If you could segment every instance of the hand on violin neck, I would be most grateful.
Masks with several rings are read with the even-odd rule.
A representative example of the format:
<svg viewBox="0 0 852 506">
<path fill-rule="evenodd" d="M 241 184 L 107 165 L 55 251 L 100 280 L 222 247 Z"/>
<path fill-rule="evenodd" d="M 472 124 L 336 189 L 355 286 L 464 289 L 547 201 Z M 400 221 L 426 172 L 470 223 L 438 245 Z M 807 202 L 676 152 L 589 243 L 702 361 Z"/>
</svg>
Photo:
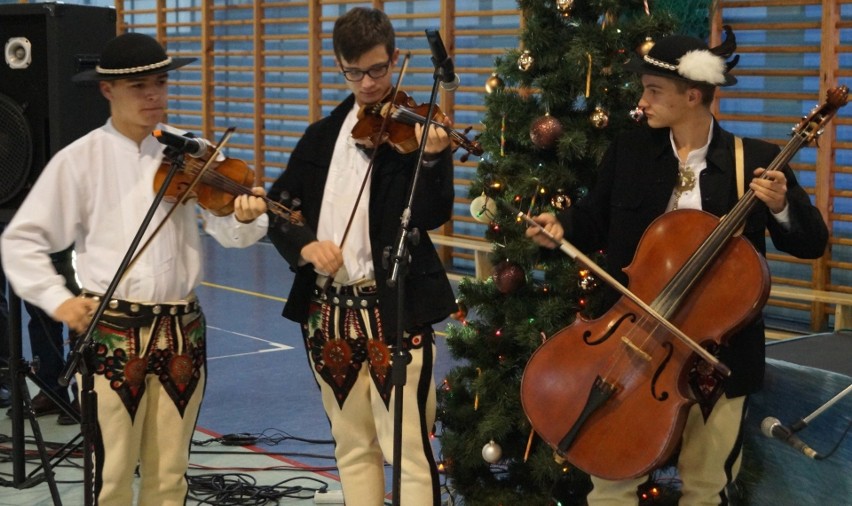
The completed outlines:
<svg viewBox="0 0 852 506">
<path fill-rule="evenodd" d="M 428 159 L 435 159 L 439 157 L 441 152 L 450 146 L 450 139 L 446 130 L 433 125 L 430 128 L 424 155 Z M 414 125 L 416 137 L 419 143 L 421 139 L 423 131 L 423 126 L 419 124 Z"/>
<path fill-rule="evenodd" d="M 540 246 L 553 249 L 559 246 L 564 236 L 564 229 L 554 214 L 550 213 L 544 213 L 531 218 L 540 227 L 531 226 L 526 229 L 525 233 L 527 237 Z"/>
<path fill-rule="evenodd" d="M 245 224 L 253 222 L 256 218 L 267 212 L 267 206 L 264 198 L 266 193 L 263 187 L 254 187 L 252 190 L 253 196 L 249 195 L 240 195 L 235 198 L 234 203 L 234 216 L 239 222 Z"/>
</svg>

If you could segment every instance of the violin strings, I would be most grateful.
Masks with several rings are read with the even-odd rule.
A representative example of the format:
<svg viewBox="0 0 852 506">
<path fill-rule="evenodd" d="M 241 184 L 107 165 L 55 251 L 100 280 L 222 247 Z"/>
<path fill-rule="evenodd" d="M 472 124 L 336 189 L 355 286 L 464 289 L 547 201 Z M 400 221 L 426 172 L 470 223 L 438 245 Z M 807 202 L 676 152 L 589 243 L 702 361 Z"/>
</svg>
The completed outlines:
<svg viewBox="0 0 852 506">
<path fill-rule="evenodd" d="M 201 177 L 205 182 L 234 196 L 245 195 L 253 195 L 252 190 L 240 184 L 224 175 L 213 170 L 209 170 Z M 272 212 L 281 217 L 286 218 L 294 212 L 286 206 L 278 202 L 272 200 L 265 196 L 263 198 L 267 205 L 271 207 Z M 193 164 L 193 170 L 187 172 L 194 176 L 200 168 L 197 162 Z"/>
</svg>

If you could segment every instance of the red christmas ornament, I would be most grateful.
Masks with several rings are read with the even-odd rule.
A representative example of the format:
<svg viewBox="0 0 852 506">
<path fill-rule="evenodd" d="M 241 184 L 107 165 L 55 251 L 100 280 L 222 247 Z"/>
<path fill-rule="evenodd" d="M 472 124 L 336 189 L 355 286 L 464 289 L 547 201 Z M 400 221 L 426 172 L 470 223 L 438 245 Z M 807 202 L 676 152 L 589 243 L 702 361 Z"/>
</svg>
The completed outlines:
<svg viewBox="0 0 852 506">
<path fill-rule="evenodd" d="M 456 320 L 460 321 L 464 321 L 468 313 L 468 309 L 463 301 L 456 299 L 456 302 L 458 307 L 458 311 L 450 315 L 450 317 Z"/>
<path fill-rule="evenodd" d="M 522 267 L 516 263 L 506 260 L 496 265 L 492 278 L 499 292 L 506 294 L 512 293 L 522 287 L 526 283 L 525 273 Z"/>
<path fill-rule="evenodd" d="M 530 132 L 530 137 L 533 144 L 540 149 L 551 149 L 555 147 L 556 143 L 563 133 L 563 127 L 560 121 L 548 113 L 534 120 L 531 125 Z"/>
</svg>

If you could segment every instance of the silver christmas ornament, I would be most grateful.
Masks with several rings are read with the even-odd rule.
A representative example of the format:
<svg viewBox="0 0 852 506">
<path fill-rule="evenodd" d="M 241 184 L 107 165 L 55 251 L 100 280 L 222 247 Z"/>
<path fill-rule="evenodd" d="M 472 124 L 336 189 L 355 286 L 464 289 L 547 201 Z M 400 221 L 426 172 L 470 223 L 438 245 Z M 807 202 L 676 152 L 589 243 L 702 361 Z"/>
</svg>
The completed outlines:
<svg viewBox="0 0 852 506">
<path fill-rule="evenodd" d="M 482 451 L 482 456 L 485 461 L 491 464 L 495 464 L 499 462 L 502 456 L 502 448 L 495 441 L 491 440 L 491 441 L 483 446 Z"/>
</svg>

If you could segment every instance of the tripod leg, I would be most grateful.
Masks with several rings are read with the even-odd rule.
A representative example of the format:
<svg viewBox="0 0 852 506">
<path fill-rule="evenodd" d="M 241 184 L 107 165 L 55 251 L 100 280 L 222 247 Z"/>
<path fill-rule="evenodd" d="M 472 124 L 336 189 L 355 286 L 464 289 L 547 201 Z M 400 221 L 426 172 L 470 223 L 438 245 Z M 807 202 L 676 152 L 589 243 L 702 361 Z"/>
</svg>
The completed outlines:
<svg viewBox="0 0 852 506">
<path fill-rule="evenodd" d="M 27 479 L 22 482 L 17 484 L 17 488 L 29 488 L 39 483 L 43 480 L 47 482 L 55 506 L 61 506 L 61 501 L 54 474 L 48 455 L 43 436 L 32 405 L 32 400 L 27 387 L 25 371 L 26 371 L 26 365 L 22 365 L 18 370 L 18 377 L 13 380 L 15 389 L 19 390 L 18 397 L 22 402 L 16 406 L 13 403 L 13 419 L 15 409 L 24 411 L 29 421 L 42 466 L 43 473 L 37 476 L 38 469 L 34 470 Z"/>
<path fill-rule="evenodd" d="M 61 501 L 47 454 L 39 424 L 36 420 L 26 382 L 26 377 L 30 366 L 22 358 L 21 300 L 11 289 L 8 291 L 10 367 L 12 386 L 13 475 L 16 488 L 28 488 L 40 482 L 42 478 L 48 482 L 54 505 L 61 506 Z M 24 455 L 25 449 L 23 415 L 24 404 L 32 428 L 43 467 L 43 474 L 35 478 L 24 478 L 25 470 Z"/>
</svg>

